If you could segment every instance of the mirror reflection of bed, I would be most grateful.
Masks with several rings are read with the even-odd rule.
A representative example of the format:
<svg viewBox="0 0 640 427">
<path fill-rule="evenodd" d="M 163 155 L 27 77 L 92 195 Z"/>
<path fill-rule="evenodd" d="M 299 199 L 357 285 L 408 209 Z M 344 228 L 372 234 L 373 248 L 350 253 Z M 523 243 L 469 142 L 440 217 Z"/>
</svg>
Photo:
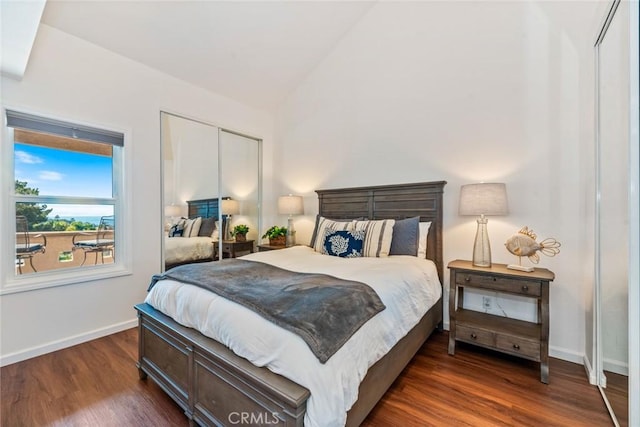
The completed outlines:
<svg viewBox="0 0 640 427">
<path fill-rule="evenodd" d="M 256 138 L 195 119 L 187 118 L 173 113 L 161 112 L 160 118 L 163 159 L 163 204 L 164 208 L 163 247 L 163 265 L 165 269 L 187 263 L 209 261 L 214 257 L 214 244 L 206 239 L 210 237 L 217 242 L 226 219 L 230 228 L 238 224 L 244 224 L 251 228 L 246 238 L 257 242 L 261 226 L 259 216 L 261 175 L 260 170 L 261 140 Z M 219 226 L 210 234 L 200 229 L 188 237 L 168 237 L 169 230 L 180 218 L 195 220 L 199 217 L 201 227 L 204 220 L 207 227 L 213 225 Z M 237 212 L 230 216 L 218 211 L 225 207 L 219 204 L 219 199 L 230 198 L 237 202 Z M 218 252 L 223 253 L 224 249 L 220 244 Z M 211 222 L 210 218 L 218 218 L 217 222 Z"/>
<path fill-rule="evenodd" d="M 218 242 L 220 233 L 219 202 L 218 198 L 187 201 L 188 213 L 187 218 L 180 216 L 172 216 L 168 218 L 165 237 L 165 270 L 189 263 L 214 261 L 215 246 Z"/>
</svg>

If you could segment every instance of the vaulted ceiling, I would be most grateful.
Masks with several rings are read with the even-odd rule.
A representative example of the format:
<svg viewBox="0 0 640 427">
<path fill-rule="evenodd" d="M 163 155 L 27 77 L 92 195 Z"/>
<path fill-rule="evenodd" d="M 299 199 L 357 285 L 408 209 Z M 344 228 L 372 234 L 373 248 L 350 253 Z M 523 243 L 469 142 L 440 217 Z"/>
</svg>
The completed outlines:
<svg viewBox="0 0 640 427">
<path fill-rule="evenodd" d="M 320 63 L 378 1 L 321 0 L 227 1 L 151 0 L 1 0 L 0 5 L 2 56 L 2 74 L 19 79 L 23 75 L 40 22 L 202 88 L 260 109 L 272 110 Z M 552 2 L 540 1 L 539 8 L 548 12 L 550 18 L 564 17 L 562 24 L 570 37 L 583 38 L 585 29 L 584 15 L 577 14 L 574 21 L 566 20 L 566 10 L 576 10 L 577 2 Z"/>
<path fill-rule="evenodd" d="M 107 1 L 70 1 L 48 0 L 40 22 L 203 88 L 258 108 L 269 110 L 278 104 L 310 71 L 314 69 L 375 2 L 363 1 Z"/>
</svg>

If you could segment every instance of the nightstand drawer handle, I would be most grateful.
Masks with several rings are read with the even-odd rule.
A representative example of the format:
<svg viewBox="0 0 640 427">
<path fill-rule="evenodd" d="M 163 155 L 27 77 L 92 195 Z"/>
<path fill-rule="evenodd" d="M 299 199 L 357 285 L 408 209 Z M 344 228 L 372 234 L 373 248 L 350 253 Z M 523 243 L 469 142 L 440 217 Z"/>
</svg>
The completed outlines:
<svg viewBox="0 0 640 427">
<path fill-rule="evenodd" d="M 494 277 L 492 278 L 494 282 L 497 280 L 496 277 Z"/>
<path fill-rule="evenodd" d="M 470 280 L 470 277 L 468 276 L 466 276 L 464 280 L 467 282 L 471 281 Z"/>
<path fill-rule="evenodd" d="M 477 335 L 475 333 L 471 333 L 471 338 L 475 340 L 476 338 L 477 340 Z"/>
<path fill-rule="evenodd" d="M 527 285 L 523 285 L 522 287 L 522 291 L 527 292 L 528 292 L 529 289 Z"/>
<path fill-rule="evenodd" d="M 513 348 L 516 350 L 519 350 L 520 348 L 521 347 L 517 344 L 513 344 Z"/>
</svg>

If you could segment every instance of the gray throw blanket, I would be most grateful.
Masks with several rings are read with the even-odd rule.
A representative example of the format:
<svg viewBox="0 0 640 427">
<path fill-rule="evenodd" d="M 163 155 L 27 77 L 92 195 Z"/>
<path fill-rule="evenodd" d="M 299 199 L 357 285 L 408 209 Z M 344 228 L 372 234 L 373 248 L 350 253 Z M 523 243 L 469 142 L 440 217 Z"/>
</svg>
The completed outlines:
<svg viewBox="0 0 640 427">
<path fill-rule="evenodd" d="M 259 262 L 237 259 L 226 259 L 219 261 L 184 265 L 173 268 L 162 274 L 153 276 L 149 290 L 160 280 L 169 279 L 202 287 L 252 310 L 279 326 L 297 334 L 305 341 L 321 363 L 325 363 L 363 324 L 385 308 L 383 303 L 373 289 L 363 283 L 345 280 L 323 274 L 301 273 L 290 271 Z"/>
</svg>

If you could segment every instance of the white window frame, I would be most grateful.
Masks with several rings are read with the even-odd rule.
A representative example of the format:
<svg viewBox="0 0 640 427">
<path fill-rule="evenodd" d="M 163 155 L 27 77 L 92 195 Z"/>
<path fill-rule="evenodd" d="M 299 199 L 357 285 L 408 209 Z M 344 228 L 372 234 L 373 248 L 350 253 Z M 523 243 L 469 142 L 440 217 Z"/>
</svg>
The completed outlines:
<svg viewBox="0 0 640 427">
<path fill-rule="evenodd" d="M 0 236 L 11 236 L 0 240 L 0 295 L 93 281 L 132 274 L 131 267 L 132 241 L 130 208 L 132 199 L 130 190 L 131 166 L 128 154 L 130 143 L 130 131 L 124 131 L 113 126 L 98 125 L 73 119 L 55 117 L 49 114 L 33 113 L 24 109 L 19 109 L 3 106 L 1 123 L 3 140 L 0 148 L 2 172 L 0 174 Z M 6 119 L 7 110 L 18 111 L 43 118 L 71 123 L 92 128 L 112 130 L 124 134 L 124 147 L 113 146 L 113 199 L 95 198 L 83 198 L 15 195 L 14 145 L 13 128 L 8 127 Z M 33 274 L 19 275 L 15 274 L 15 204 L 22 201 L 27 202 L 34 201 L 42 203 L 71 203 L 75 201 L 81 204 L 113 204 L 116 223 L 115 239 L 118 245 L 115 263 L 77 268 L 42 271 Z"/>
</svg>

